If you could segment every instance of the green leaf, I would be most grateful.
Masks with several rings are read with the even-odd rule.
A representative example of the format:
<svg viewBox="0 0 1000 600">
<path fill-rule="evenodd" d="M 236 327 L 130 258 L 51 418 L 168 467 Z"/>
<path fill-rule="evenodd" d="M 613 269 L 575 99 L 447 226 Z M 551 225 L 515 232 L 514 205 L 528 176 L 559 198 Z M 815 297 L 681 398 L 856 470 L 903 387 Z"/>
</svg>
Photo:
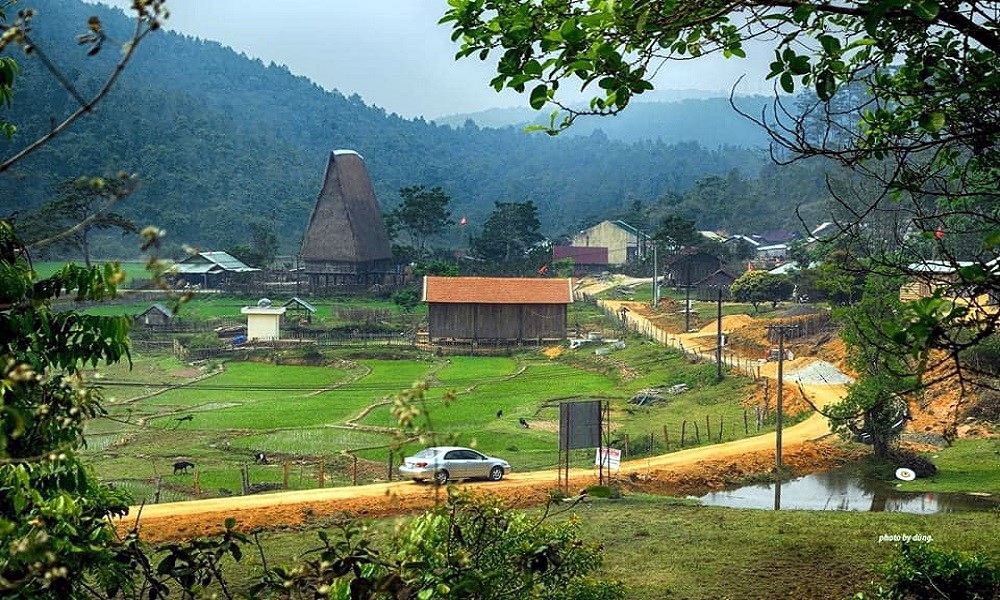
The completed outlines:
<svg viewBox="0 0 1000 600">
<path fill-rule="evenodd" d="M 816 74 L 815 85 L 817 96 L 820 100 L 827 101 L 833 97 L 836 89 L 836 81 L 832 73 L 826 69 Z"/>
<path fill-rule="evenodd" d="M 783 72 L 780 77 L 779 82 L 783 90 L 787 93 L 793 93 L 795 87 L 793 78 L 790 72 Z"/>
<path fill-rule="evenodd" d="M 911 5 L 914 13 L 923 20 L 930 21 L 934 21 L 937 17 L 940 11 L 940 5 L 933 0 L 914 0 Z"/>
<path fill-rule="evenodd" d="M 529 100 L 529 104 L 533 109 L 538 110 L 544 106 L 548 99 L 548 87 L 544 84 L 540 84 L 531 91 Z"/>
<path fill-rule="evenodd" d="M 931 133 L 935 133 L 941 130 L 946 125 L 946 119 L 944 113 L 940 111 L 935 111 L 922 114 L 919 118 L 918 123 L 921 129 Z"/>
</svg>

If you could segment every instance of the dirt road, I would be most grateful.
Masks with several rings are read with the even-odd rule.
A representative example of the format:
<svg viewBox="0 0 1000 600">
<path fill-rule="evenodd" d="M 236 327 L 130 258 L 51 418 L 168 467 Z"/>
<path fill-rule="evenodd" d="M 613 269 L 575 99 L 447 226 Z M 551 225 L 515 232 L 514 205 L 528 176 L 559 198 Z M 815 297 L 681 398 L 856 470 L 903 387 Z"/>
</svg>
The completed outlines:
<svg viewBox="0 0 1000 600">
<path fill-rule="evenodd" d="M 376 517 L 408 513 L 431 507 L 445 499 L 445 492 L 434 485 L 405 482 L 389 483 L 167 503 L 137 507 L 118 524 L 123 530 L 138 524 L 145 538 L 152 541 L 174 540 L 220 533 L 226 518 L 234 517 L 240 530 L 270 529 L 307 524 L 311 519 L 345 514 L 357 517 Z M 623 484 L 661 493 L 685 494 L 721 487 L 727 482 L 755 473 L 767 472 L 774 464 L 775 437 L 773 433 L 721 444 L 703 446 L 659 456 L 624 462 L 614 477 Z M 821 469 L 846 458 L 843 452 L 820 442 L 830 433 L 826 421 L 817 414 L 785 430 L 783 436 L 783 455 L 787 464 L 801 473 Z M 525 473 L 513 473 L 502 482 L 476 482 L 459 486 L 503 497 L 511 506 L 526 507 L 543 503 L 557 486 L 557 471 L 550 470 Z M 804 386 L 811 399 L 820 406 L 835 400 L 843 393 L 843 386 Z M 596 472 L 585 469 L 573 469 L 570 473 L 572 491 L 578 490 L 597 481 Z"/>
<path fill-rule="evenodd" d="M 356 517 L 379 517 L 418 511 L 444 501 L 446 493 L 435 485 L 395 482 L 381 484 L 233 497 L 152 505 L 132 509 L 131 514 L 118 523 L 123 530 L 138 525 L 146 539 L 154 542 L 210 535 L 222 531 L 225 518 L 234 517 L 240 530 L 270 529 L 308 524 L 310 520 L 344 514 Z M 703 446 L 659 456 L 624 462 L 614 477 L 620 484 L 659 493 L 684 494 L 722 487 L 725 483 L 770 470 L 774 465 L 775 435 L 771 433 L 721 444 Z M 846 451 L 821 442 L 829 433 L 828 422 L 818 414 L 784 430 L 782 446 L 784 462 L 799 473 L 827 468 L 848 457 Z M 551 470 L 526 473 L 513 473 L 503 481 L 462 484 L 479 492 L 502 496 L 511 507 L 526 507 L 543 503 L 557 486 L 557 471 Z M 840 398 L 845 391 L 843 385 L 802 384 L 802 389 L 815 405 L 823 406 Z M 596 471 L 575 468 L 569 473 L 573 492 L 597 481 Z M 801 368 L 809 362 L 798 358 L 789 368 Z M 772 366 L 767 366 L 762 373 L 773 378 Z M 693 338 L 684 340 L 686 344 L 698 343 Z M 643 318 L 633 312 L 632 318 Z"/>
</svg>

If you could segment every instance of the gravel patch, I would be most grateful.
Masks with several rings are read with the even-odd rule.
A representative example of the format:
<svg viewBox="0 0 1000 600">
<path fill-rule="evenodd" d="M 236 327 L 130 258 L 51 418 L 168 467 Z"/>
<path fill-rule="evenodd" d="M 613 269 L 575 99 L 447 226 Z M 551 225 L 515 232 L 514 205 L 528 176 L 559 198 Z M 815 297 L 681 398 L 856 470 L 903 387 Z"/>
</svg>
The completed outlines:
<svg viewBox="0 0 1000 600">
<path fill-rule="evenodd" d="M 854 379 L 840 371 L 832 364 L 828 362 L 819 360 L 821 361 L 815 361 L 804 367 L 785 374 L 785 378 L 806 384 L 829 384 L 831 385 L 853 383 Z"/>
</svg>

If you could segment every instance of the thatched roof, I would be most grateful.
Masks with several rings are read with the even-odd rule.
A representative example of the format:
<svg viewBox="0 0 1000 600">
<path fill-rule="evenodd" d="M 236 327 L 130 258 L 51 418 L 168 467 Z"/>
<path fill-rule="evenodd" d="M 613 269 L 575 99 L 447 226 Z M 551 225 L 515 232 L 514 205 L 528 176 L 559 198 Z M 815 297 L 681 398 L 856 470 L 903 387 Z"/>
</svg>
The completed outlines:
<svg viewBox="0 0 1000 600">
<path fill-rule="evenodd" d="M 322 188 L 310 218 L 302 246 L 302 257 L 307 263 L 314 262 L 365 263 L 378 260 L 390 259 L 392 255 L 388 235 L 363 158 L 355 152 L 347 150 L 339 150 L 331 153 Z"/>
</svg>

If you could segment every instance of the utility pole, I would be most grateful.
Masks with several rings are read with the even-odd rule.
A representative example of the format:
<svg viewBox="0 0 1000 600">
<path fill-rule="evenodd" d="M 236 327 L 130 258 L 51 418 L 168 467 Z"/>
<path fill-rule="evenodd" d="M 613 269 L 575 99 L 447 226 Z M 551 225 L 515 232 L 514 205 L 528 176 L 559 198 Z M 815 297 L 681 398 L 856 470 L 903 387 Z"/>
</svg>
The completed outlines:
<svg viewBox="0 0 1000 600">
<path fill-rule="evenodd" d="M 723 345 L 722 322 L 722 287 L 720 286 L 717 291 L 717 321 L 716 344 L 716 359 L 717 373 L 716 377 L 717 381 L 721 382 L 723 378 Z"/>
<path fill-rule="evenodd" d="M 792 325 L 771 325 L 766 327 L 770 332 L 777 329 L 778 335 L 778 350 L 777 383 L 776 432 L 775 472 L 779 475 L 782 468 L 782 445 L 783 423 L 783 364 L 785 356 L 784 345 L 785 331 L 797 329 L 798 326 Z"/>
<path fill-rule="evenodd" d="M 657 255 L 657 248 L 654 243 L 653 250 L 653 285 L 652 304 L 654 308 L 658 306 L 658 301 L 659 297 L 658 292 L 658 278 Z"/>
<path fill-rule="evenodd" d="M 685 289 L 686 290 L 685 299 L 685 333 L 690 332 L 690 322 L 691 302 L 690 298 L 691 278 L 691 258 L 687 257 L 687 263 Z"/>
</svg>

